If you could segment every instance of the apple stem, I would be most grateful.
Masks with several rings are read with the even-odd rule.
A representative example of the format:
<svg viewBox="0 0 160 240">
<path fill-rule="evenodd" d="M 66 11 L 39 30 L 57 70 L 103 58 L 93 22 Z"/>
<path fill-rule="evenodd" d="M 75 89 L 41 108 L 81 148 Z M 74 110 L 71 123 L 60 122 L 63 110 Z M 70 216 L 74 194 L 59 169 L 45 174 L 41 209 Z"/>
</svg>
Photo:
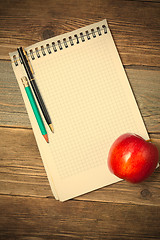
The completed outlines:
<svg viewBox="0 0 160 240">
<path fill-rule="evenodd" d="M 150 139 L 146 140 L 146 142 L 153 142 L 151 141 L 153 140 Z"/>
</svg>

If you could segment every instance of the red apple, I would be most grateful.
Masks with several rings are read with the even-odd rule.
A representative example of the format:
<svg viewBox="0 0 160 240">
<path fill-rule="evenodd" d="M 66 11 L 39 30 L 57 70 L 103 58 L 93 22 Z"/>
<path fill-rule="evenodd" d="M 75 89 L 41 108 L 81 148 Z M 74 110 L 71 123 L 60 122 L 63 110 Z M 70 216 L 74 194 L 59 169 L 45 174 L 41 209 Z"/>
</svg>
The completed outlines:
<svg viewBox="0 0 160 240">
<path fill-rule="evenodd" d="M 150 142 L 146 141 L 141 137 L 137 135 L 128 133 L 121 135 L 112 145 L 109 152 L 108 159 L 108 164 L 110 171 L 120 178 L 121 178 L 133 183 L 137 183 L 142 181 L 149 177 L 152 174 L 156 167 L 158 162 L 159 157 L 158 150 L 156 146 Z"/>
</svg>

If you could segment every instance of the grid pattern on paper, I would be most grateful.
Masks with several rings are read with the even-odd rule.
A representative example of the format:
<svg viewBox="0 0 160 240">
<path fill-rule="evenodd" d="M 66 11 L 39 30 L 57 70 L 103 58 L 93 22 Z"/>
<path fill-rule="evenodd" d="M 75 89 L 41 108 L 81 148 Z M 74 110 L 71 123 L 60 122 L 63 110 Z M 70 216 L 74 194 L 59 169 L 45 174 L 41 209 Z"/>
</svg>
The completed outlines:
<svg viewBox="0 0 160 240">
<path fill-rule="evenodd" d="M 55 132 L 50 138 L 50 146 L 53 156 L 53 160 L 56 164 L 59 175 L 62 179 L 82 172 L 98 166 L 102 164 L 106 161 L 108 151 L 111 143 L 116 137 L 125 132 L 138 132 L 137 126 L 135 121 L 134 114 L 130 108 L 126 99 L 125 93 L 121 82 L 118 78 L 117 68 L 114 62 L 110 48 L 106 43 L 106 34 L 96 38 L 52 54 L 42 57 L 37 60 L 32 62 L 35 73 L 37 83 L 50 115 L 54 126 Z"/>
</svg>

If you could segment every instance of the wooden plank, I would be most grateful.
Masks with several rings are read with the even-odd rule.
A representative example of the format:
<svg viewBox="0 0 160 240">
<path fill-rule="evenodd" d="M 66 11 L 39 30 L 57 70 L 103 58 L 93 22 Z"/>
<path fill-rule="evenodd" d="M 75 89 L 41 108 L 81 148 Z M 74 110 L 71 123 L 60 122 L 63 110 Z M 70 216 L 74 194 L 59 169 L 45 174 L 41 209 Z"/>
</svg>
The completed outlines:
<svg viewBox="0 0 160 240">
<path fill-rule="evenodd" d="M 0 201 L 1 209 L 3 209 L 0 216 L 0 239 L 21 240 L 21 239 L 25 240 L 60 239 L 70 240 L 77 239 L 97 239 L 104 240 L 111 239 L 123 240 L 148 239 L 159 239 L 160 233 L 159 223 L 160 225 L 159 212 L 160 208 L 155 206 L 139 206 L 128 204 L 103 203 L 75 201 L 74 200 L 63 203 L 58 202 L 52 199 L 33 198 L 29 197 L 26 198 L 22 197 L 1 196 Z"/>
<path fill-rule="evenodd" d="M 159 69 L 142 69 L 126 68 L 126 72 L 127 74 L 136 98 L 145 123 L 149 133 L 160 133 L 159 118 L 160 120 L 160 110 L 159 106 L 160 98 L 159 94 L 160 90 L 160 85 L 159 76 L 160 72 Z M 20 127 L 31 128 L 29 120 L 19 88 L 14 74 L 10 62 L 2 61 L 0 63 L 0 125 L 5 126 L 15 126 Z"/>
<path fill-rule="evenodd" d="M 12 67 L 10 62 L 2 62 L 1 60 L 0 65 L 0 125 L 21 126 L 29 128 L 31 128 L 30 122 L 27 114 L 21 94 L 18 86 L 17 81 L 13 72 Z"/>
<path fill-rule="evenodd" d="M 41 0 L 37 1 L 28 0 L 27 2 L 18 0 L 16 1 L 9 0 L 7 1 L 1 1 L 0 5 L 3 10 L 0 17 L 1 25 L 0 47 L 1 45 L 0 59 L 9 59 L 8 53 L 15 50 L 19 46 L 27 46 L 47 38 L 61 34 L 95 22 L 107 18 L 110 26 L 119 51 L 122 58 L 123 64 L 128 65 L 160 66 L 160 52 L 159 43 L 160 31 L 159 27 L 160 23 L 159 13 L 160 5 L 158 1 L 121 1 L 117 0 L 113 1 L 107 1 L 103 0 L 99 1 L 93 0 L 86 4 L 86 0 L 78 1 L 71 0 L 64 4 L 64 0 L 54 1 L 45 1 Z"/>
<path fill-rule="evenodd" d="M 126 72 L 127 74 L 138 105 L 143 118 L 148 131 L 151 134 L 156 133 L 160 133 L 160 127 L 159 123 L 160 115 L 160 106 L 159 108 L 160 97 L 159 92 L 160 94 L 160 83 L 159 78 L 160 72 L 159 70 L 155 70 L 147 69 L 146 70 L 140 69 L 127 69 L 126 67 Z"/>
<path fill-rule="evenodd" d="M 50 188 L 46 175 L 32 131 L 28 129 L 24 129 L 6 128 L 1 127 L 0 130 L 1 139 L 4 139 L 1 143 L 0 162 L 0 194 L 11 195 L 27 196 L 44 197 L 53 197 Z M 93 192 L 89 193 L 77 198 L 77 200 L 94 201 L 124 203 L 130 204 L 129 203 L 141 205 L 147 205 L 160 206 L 160 188 L 159 184 L 160 180 L 160 169 L 158 168 L 152 176 L 147 180 L 142 183 L 138 184 L 131 184 L 124 181 L 103 188 Z M 157 145 L 160 151 L 160 139 L 154 139 L 155 144 Z"/>
</svg>

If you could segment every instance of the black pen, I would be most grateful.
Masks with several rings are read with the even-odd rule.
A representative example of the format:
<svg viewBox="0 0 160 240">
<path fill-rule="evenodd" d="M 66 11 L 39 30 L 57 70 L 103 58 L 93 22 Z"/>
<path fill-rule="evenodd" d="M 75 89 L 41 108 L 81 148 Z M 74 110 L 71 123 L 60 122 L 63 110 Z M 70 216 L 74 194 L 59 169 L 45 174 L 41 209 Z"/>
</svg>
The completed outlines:
<svg viewBox="0 0 160 240">
<path fill-rule="evenodd" d="M 44 102 L 42 98 L 39 90 L 33 75 L 33 70 L 31 66 L 30 62 L 27 55 L 25 51 L 22 47 L 18 48 L 17 49 L 17 50 L 22 61 L 24 67 L 27 74 L 33 90 L 38 102 L 44 116 L 44 117 L 52 132 L 54 132 L 50 117 L 46 108 Z"/>
</svg>

